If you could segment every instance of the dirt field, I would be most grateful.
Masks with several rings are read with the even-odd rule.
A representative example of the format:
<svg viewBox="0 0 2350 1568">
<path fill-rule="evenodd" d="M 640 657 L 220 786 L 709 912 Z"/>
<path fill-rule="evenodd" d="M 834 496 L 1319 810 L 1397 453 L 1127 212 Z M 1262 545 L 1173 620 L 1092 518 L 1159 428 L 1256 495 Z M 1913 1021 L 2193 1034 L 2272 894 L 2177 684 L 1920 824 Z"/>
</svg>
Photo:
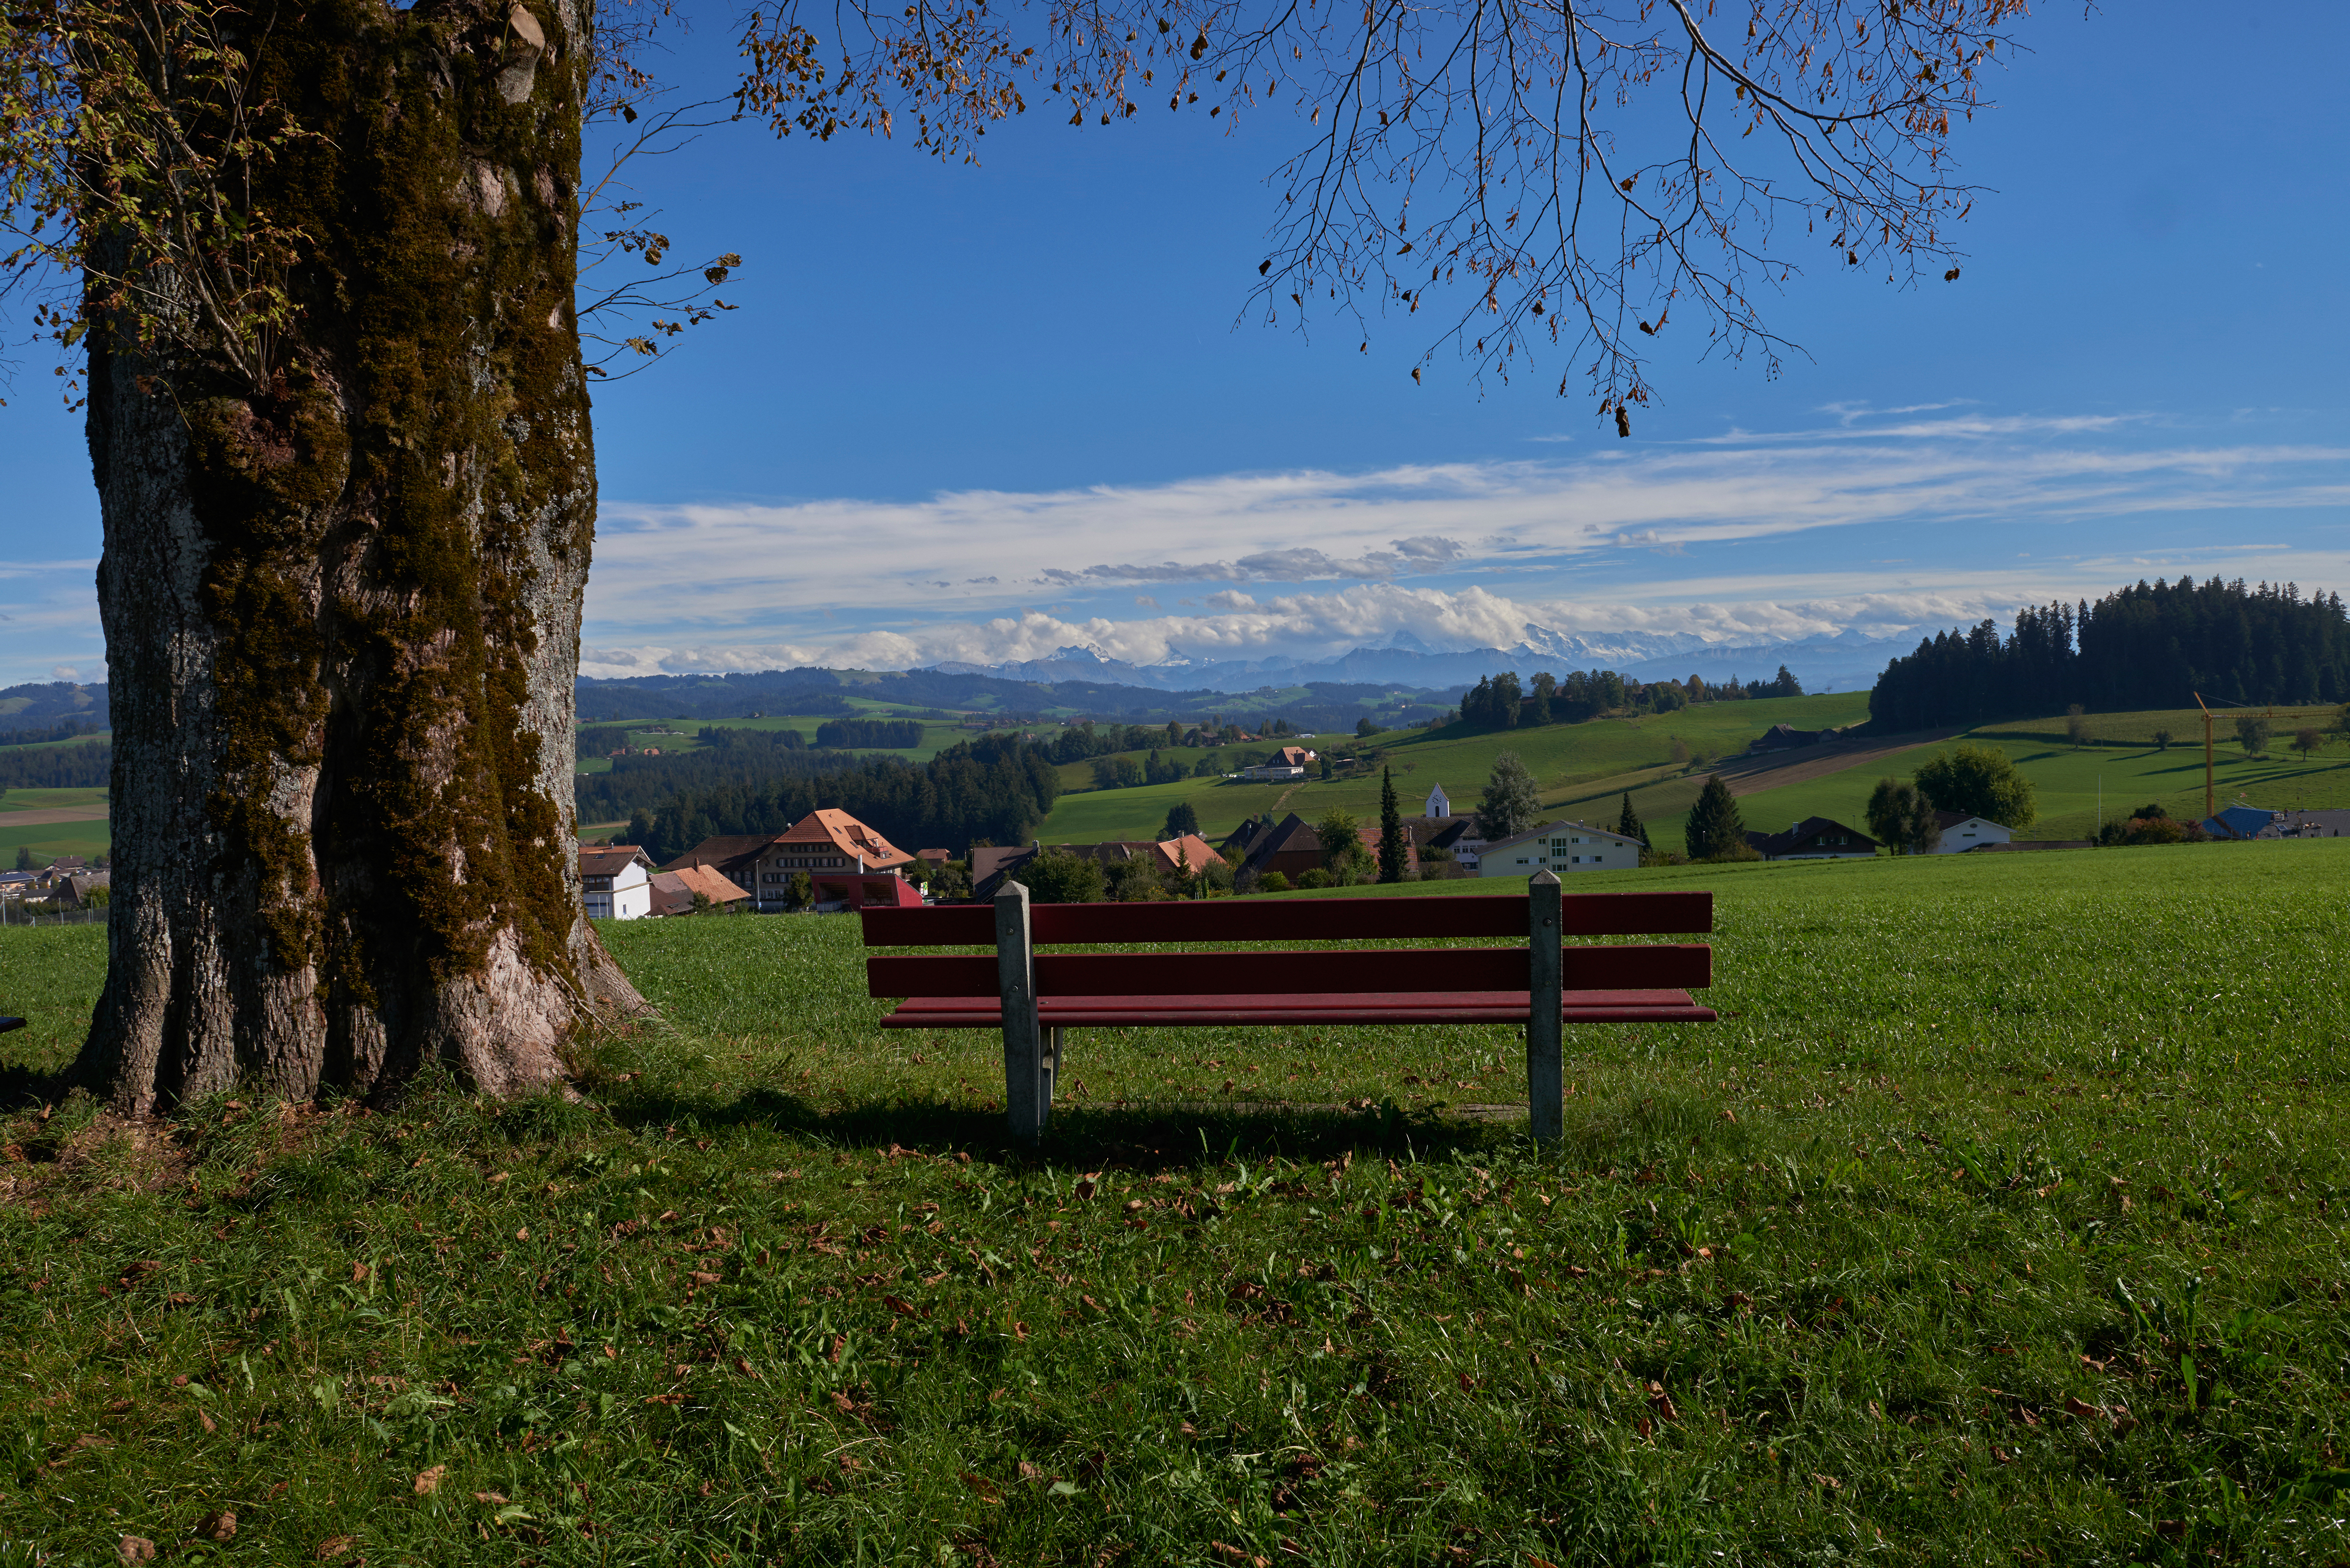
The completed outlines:
<svg viewBox="0 0 2350 1568">
<path fill-rule="evenodd" d="M 62 807 L 16 812 L 0 812 L 0 831 L 19 827 L 107 820 L 109 809 L 104 805 L 88 806 Z"/>
</svg>

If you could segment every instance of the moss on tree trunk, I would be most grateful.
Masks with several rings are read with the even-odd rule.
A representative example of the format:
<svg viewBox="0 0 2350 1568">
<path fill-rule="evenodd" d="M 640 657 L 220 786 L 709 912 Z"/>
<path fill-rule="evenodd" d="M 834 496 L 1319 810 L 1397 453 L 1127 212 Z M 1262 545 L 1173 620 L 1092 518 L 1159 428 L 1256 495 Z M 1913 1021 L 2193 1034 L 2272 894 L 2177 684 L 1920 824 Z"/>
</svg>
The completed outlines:
<svg viewBox="0 0 2350 1568">
<path fill-rule="evenodd" d="M 274 17 L 255 82 L 313 131 L 265 171 L 252 199 L 308 231 L 315 253 L 290 281 L 302 315 L 265 390 L 197 358 L 161 363 L 100 344 L 93 353 L 88 431 L 107 536 L 99 578 L 114 694 L 114 898 L 109 978 L 82 1064 L 114 1104 L 139 1112 L 237 1084 L 303 1098 L 330 1088 L 373 1094 L 440 1060 L 490 1092 L 513 1093 L 560 1078 L 566 1043 L 595 1012 L 641 1007 L 581 915 L 573 817 L 573 678 L 596 504 L 588 402 L 572 314 L 588 14 L 573 0 L 517 5 L 321 0 Z"/>
</svg>

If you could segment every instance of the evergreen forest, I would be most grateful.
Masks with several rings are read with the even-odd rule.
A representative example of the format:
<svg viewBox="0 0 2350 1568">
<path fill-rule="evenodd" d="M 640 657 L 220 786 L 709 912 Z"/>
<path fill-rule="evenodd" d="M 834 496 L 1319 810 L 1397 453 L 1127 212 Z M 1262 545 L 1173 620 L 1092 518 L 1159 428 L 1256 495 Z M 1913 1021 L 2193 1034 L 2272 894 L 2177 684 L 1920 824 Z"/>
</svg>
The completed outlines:
<svg viewBox="0 0 2350 1568">
<path fill-rule="evenodd" d="M 941 846 L 961 852 L 972 842 L 1015 843 L 1024 840 L 1052 808 L 1060 783 L 1047 747 L 1007 735 L 989 735 L 951 746 L 922 765 L 886 757 L 858 758 L 838 753 L 778 750 L 762 760 L 764 765 L 694 780 L 655 802 L 633 805 L 625 841 L 641 846 L 657 863 L 668 861 L 708 837 L 724 835 L 780 834 L 818 807 L 844 809 L 905 850 Z M 577 779 L 583 821 L 619 815 L 590 810 L 607 781 L 627 775 L 616 773 Z"/>
<path fill-rule="evenodd" d="M 1686 680 L 1643 682 L 1612 670 L 1572 671 L 1562 680 L 1546 671 L 1535 673 L 1523 688 L 1515 670 L 1484 677 L 1460 700 L 1459 720 L 1471 729 L 1498 730 L 1584 722 L 1607 714 L 1671 712 L 1696 703 L 1805 695 L 1800 682 L 1783 663 L 1773 680 L 1709 683 L 1694 673 Z"/>
<path fill-rule="evenodd" d="M 2097 601 L 2023 608 L 2004 639 L 1992 620 L 1939 634 L 1886 668 L 1870 693 L 1871 722 L 1877 729 L 1896 732 L 2062 712 L 2074 703 L 2094 712 L 2191 707 L 2198 694 L 2216 705 L 2334 702 L 2350 697 L 2350 632 L 2339 594 L 2302 595 L 2297 586 L 2183 577 L 2117 589 Z"/>
</svg>

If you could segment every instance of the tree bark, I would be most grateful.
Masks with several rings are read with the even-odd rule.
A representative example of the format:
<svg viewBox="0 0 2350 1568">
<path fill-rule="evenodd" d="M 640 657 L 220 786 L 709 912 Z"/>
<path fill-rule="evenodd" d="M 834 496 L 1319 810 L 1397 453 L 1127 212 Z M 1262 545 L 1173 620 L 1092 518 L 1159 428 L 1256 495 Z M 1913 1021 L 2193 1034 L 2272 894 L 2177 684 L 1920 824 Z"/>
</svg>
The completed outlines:
<svg viewBox="0 0 2350 1568">
<path fill-rule="evenodd" d="M 436 1061 L 493 1095 L 522 1092 L 562 1078 L 567 1043 L 597 1015 L 643 1007 L 584 919 L 577 866 L 573 680 L 596 506 L 589 410 L 573 315 L 581 110 L 588 64 L 586 0 L 428 0 L 405 12 L 376 0 L 318 0 L 277 11 L 255 53 L 255 90 L 288 107 L 307 133 L 255 174 L 250 199 L 305 225 L 312 249 L 286 283 L 300 310 L 293 331 L 269 346 L 268 384 L 234 375 L 226 357 L 100 342 L 92 351 L 88 433 L 106 536 L 98 581 L 114 695 L 113 883 L 109 973 L 81 1066 L 117 1107 L 140 1114 L 235 1085 L 300 1099 L 337 1091 L 379 1096 Z"/>
</svg>

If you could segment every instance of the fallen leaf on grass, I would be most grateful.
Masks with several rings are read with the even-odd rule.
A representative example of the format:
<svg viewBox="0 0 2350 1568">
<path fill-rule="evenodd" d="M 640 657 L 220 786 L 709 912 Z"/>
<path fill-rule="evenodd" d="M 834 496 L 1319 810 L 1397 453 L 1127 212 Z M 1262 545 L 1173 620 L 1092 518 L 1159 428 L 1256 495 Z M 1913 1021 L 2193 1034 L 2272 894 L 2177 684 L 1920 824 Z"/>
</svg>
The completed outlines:
<svg viewBox="0 0 2350 1568">
<path fill-rule="evenodd" d="M 208 1412 L 199 1407 L 198 1412 L 200 1422 L 205 1432 L 212 1433 L 217 1431 L 217 1424 Z"/>
<path fill-rule="evenodd" d="M 2083 1419 L 2103 1418 L 2104 1412 L 2073 1396 L 2067 1396 L 2063 1407 L 2066 1413 Z"/>
<path fill-rule="evenodd" d="M 364 1262 L 354 1261 L 351 1267 L 351 1282 L 361 1282 L 368 1279 L 370 1270 Z"/>
<path fill-rule="evenodd" d="M 222 1511 L 206 1516 L 198 1521 L 195 1533 L 214 1542 L 226 1542 L 234 1537 L 238 1527 L 237 1516 L 233 1511 Z"/>
<path fill-rule="evenodd" d="M 413 1491 L 415 1495 L 421 1496 L 431 1495 L 436 1491 L 446 1474 L 448 1467 L 444 1464 L 432 1467 L 417 1474 L 413 1481 Z"/>
<path fill-rule="evenodd" d="M 1829 1490 L 1840 1490 L 1842 1483 L 1838 1478 L 1822 1473 L 1814 1472 L 1811 1479 L 1817 1484 Z"/>
<path fill-rule="evenodd" d="M 357 1543 L 355 1536 L 338 1535 L 327 1538 L 318 1544 L 314 1554 L 317 1561 L 330 1561 L 342 1555 Z"/>
<path fill-rule="evenodd" d="M 722 1275 L 715 1273 L 697 1271 L 690 1273 L 689 1277 L 694 1284 L 701 1286 L 710 1286 L 722 1282 Z"/>
<path fill-rule="evenodd" d="M 1660 1419 L 1668 1421 L 1679 1420 L 1679 1414 L 1672 1399 L 1660 1384 L 1652 1381 L 1648 1384 L 1649 1402 L 1652 1409 Z"/>
<path fill-rule="evenodd" d="M 126 1564 L 151 1563 L 155 1560 L 157 1549 L 154 1542 L 147 1538 L 132 1535 L 123 1535 L 120 1540 L 117 1552 L 120 1562 Z"/>
<path fill-rule="evenodd" d="M 1998 1446 L 1992 1445 L 1990 1450 L 1991 1456 L 1995 1462 L 2003 1465 L 2012 1462 L 2012 1457 Z"/>
<path fill-rule="evenodd" d="M 975 1494 L 990 1504 L 1000 1503 L 1002 1496 L 1001 1490 L 995 1483 L 973 1472 L 962 1471 L 960 1478 Z"/>
<path fill-rule="evenodd" d="M 1017 1463 L 1017 1470 L 1021 1480 L 1032 1482 L 1041 1482 L 1045 1478 L 1043 1472 L 1030 1461 L 1022 1460 Z"/>
<path fill-rule="evenodd" d="M 509 1500 L 502 1494 L 493 1491 L 477 1491 L 473 1494 L 473 1500 L 494 1506 L 503 1506 L 508 1503 Z"/>
<path fill-rule="evenodd" d="M 899 1316 L 912 1316 L 919 1315 L 919 1309 L 912 1304 L 892 1294 L 883 1294 L 882 1303 Z"/>
</svg>

